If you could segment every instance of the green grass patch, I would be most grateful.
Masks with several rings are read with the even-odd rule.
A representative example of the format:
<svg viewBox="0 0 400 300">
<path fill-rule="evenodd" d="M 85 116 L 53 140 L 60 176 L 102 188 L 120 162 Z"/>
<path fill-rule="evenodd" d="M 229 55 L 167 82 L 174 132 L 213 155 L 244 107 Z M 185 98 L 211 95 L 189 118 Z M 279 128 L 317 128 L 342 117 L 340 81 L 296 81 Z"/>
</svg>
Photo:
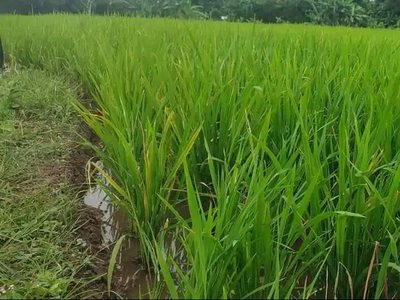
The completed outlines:
<svg viewBox="0 0 400 300">
<path fill-rule="evenodd" d="M 87 292 L 91 288 L 85 286 L 90 278 L 83 279 L 85 270 L 93 263 L 93 259 L 77 233 L 80 199 L 76 198 L 78 188 L 73 179 L 74 173 L 70 166 L 74 149 L 79 139 L 76 134 L 79 130 L 78 118 L 72 107 L 72 102 L 76 97 L 76 89 L 62 77 L 52 76 L 43 71 L 19 70 L 18 74 L 11 72 L 0 78 L 0 298 L 8 299 L 35 298 L 74 298 Z"/>
</svg>

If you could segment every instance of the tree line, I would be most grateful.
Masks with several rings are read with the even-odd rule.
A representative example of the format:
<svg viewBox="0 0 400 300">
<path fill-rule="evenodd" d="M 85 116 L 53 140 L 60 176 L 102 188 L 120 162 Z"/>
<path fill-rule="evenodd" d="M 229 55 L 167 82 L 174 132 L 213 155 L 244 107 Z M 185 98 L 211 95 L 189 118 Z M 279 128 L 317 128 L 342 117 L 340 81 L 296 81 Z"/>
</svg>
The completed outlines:
<svg viewBox="0 0 400 300">
<path fill-rule="evenodd" d="M 278 23 L 282 22 L 295 23 L 306 23 L 330 25 L 339 25 L 365 27 L 400 27 L 400 0 L 1 0 L 0 5 L 0 13 L 35 14 L 41 14 L 58 12 L 102 14 L 114 13 L 133 16 L 150 17 L 170 17 L 246 21 L 255 20 L 268 23 Z"/>
</svg>

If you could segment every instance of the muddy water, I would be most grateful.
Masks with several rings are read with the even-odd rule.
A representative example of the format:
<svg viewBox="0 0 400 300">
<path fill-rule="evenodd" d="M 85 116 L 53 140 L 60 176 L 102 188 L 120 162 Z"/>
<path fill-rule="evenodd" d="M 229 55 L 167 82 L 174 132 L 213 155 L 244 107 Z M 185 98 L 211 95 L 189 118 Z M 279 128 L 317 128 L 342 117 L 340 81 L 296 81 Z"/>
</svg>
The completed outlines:
<svg viewBox="0 0 400 300">
<path fill-rule="evenodd" d="M 84 203 L 89 206 L 99 209 L 102 213 L 102 226 L 101 230 L 103 243 L 107 244 L 115 242 L 118 238 L 120 234 L 120 221 L 118 217 L 113 214 L 115 210 L 108 197 L 104 191 L 99 187 L 101 186 L 97 186 L 88 191 L 84 198 Z"/>
<path fill-rule="evenodd" d="M 117 258 L 116 267 L 113 274 L 113 288 L 120 297 L 125 298 L 147 298 L 146 295 L 148 288 L 149 277 L 148 274 L 141 264 L 140 247 L 138 240 L 131 238 L 125 238 Z M 102 214 L 102 223 L 101 230 L 103 245 L 111 250 L 114 243 L 125 233 L 130 233 L 130 228 L 128 219 L 122 211 L 114 206 L 107 195 L 100 186 L 96 186 L 88 191 L 84 198 L 84 203 L 89 206 L 98 209 Z"/>
</svg>

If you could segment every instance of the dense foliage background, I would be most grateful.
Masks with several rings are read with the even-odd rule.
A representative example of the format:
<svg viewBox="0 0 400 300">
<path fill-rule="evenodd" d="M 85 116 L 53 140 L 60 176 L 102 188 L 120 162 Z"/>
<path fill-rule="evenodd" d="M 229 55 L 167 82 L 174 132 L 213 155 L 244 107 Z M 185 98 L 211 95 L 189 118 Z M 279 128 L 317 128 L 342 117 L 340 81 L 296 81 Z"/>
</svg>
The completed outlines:
<svg viewBox="0 0 400 300">
<path fill-rule="evenodd" d="M 2 0 L 0 4 L 0 13 L 13 13 L 24 14 L 41 13 L 62 12 L 79 13 L 84 12 L 98 14 L 116 13 L 146 17 L 167 17 L 204 18 L 238 20 L 250 20 L 254 19 L 270 23 L 288 22 L 293 23 L 307 23 L 333 25 L 384 27 L 399 27 L 400 21 L 400 0 Z"/>
</svg>

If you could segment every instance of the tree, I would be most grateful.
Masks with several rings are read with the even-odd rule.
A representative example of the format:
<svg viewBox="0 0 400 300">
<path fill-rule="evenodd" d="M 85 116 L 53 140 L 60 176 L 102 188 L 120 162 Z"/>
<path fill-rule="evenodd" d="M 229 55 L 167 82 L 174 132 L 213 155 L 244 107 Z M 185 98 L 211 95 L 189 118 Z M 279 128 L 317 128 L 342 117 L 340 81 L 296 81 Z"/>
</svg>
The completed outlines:
<svg viewBox="0 0 400 300">
<path fill-rule="evenodd" d="M 282 22 L 299 23 L 311 23 L 329 25 L 361 26 L 374 25 L 393 27 L 399 25 L 400 15 L 400 0 L 0 0 L 0 13 L 17 13 L 22 14 L 62 12 L 103 14 L 113 12 L 129 15 L 147 17 L 212 18 L 220 20 L 222 16 L 229 16 L 229 20 L 248 20 L 255 19 L 270 23 Z"/>
<path fill-rule="evenodd" d="M 309 20 L 307 15 L 307 11 L 311 8 L 309 2 L 306 0 L 258 0 L 255 4 L 255 13 L 256 19 L 260 19 L 264 22 L 272 23 L 279 22 L 283 21 L 293 23 L 301 23 L 308 22 Z"/>
<path fill-rule="evenodd" d="M 312 23 L 318 24 L 333 25 L 360 26 L 364 26 L 366 24 L 367 16 L 363 8 L 358 4 L 352 0 L 315 0 L 309 2 L 312 8 L 308 14 Z"/>
<path fill-rule="evenodd" d="M 44 13 L 49 13 L 61 11 L 77 13 L 81 11 L 80 9 L 81 5 L 78 0 L 2 0 L 0 7 L 0 13 L 17 13 L 21 14 Z"/>
<path fill-rule="evenodd" d="M 377 0 L 370 2 L 370 16 L 374 17 L 378 24 L 381 24 L 386 27 L 399 27 L 400 17 L 400 0 Z"/>
</svg>

